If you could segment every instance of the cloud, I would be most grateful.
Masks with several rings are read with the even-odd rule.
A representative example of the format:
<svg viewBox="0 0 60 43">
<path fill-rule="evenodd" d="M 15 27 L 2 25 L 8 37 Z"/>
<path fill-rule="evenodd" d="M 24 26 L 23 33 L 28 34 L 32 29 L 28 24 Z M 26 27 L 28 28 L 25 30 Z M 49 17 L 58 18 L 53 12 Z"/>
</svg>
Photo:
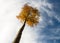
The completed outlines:
<svg viewBox="0 0 60 43">
<path fill-rule="evenodd" d="M 57 30 L 58 31 L 59 29 L 58 29 L 60 25 L 59 24 L 60 24 L 60 17 L 59 17 L 59 14 L 60 14 L 58 11 L 59 11 L 59 9 L 55 11 L 53 10 L 57 5 L 55 6 L 52 4 L 53 3 L 45 2 L 39 8 L 41 13 L 41 17 L 42 18 L 40 22 L 37 27 L 38 29 L 36 29 L 36 33 L 39 33 L 37 34 L 37 41 L 39 43 L 42 41 L 42 43 L 44 43 L 44 41 L 42 40 L 43 38 L 45 40 L 46 38 L 52 38 L 52 36 L 55 37 L 53 39 L 55 38 L 55 39 L 58 39 L 58 38 L 60 39 L 59 37 L 60 37 L 59 33 L 55 31 L 55 27 Z M 44 33 L 41 32 L 44 31 Z M 41 36 L 43 36 L 42 38 Z M 49 39 L 47 39 L 48 41 Z M 54 29 L 52 30 L 52 29 Z M 51 31 L 49 32 L 49 31 Z M 51 33 L 51 32 L 53 32 Z M 51 36 L 51 35 L 53 35 Z M 36 4 L 36 3 L 35 3 Z M 55 4 L 55 3 L 54 3 Z M 58 6 L 59 7 L 59 6 Z M 37 8 L 38 8 L 38 7 Z M 57 8 L 56 8 L 57 9 Z M 50 29 L 51 29 L 51 30 Z M 46 31 L 45 31 L 46 30 Z M 52 34 L 53 33 L 53 34 Z M 49 36 L 50 36 L 50 37 Z M 59 36 L 59 37 L 58 37 Z M 38 41 L 39 40 L 39 41 Z M 40 40 L 41 40 L 41 41 Z"/>
</svg>

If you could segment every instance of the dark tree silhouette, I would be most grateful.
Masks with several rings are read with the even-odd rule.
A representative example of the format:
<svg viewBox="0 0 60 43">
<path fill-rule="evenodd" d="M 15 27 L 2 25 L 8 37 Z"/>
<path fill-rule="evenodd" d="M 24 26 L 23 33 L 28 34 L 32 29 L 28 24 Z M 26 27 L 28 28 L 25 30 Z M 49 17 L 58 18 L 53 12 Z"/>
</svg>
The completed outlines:
<svg viewBox="0 0 60 43">
<path fill-rule="evenodd" d="M 20 16 L 17 16 L 18 19 L 22 21 L 24 21 L 24 23 L 20 30 L 19 30 L 18 34 L 13 43 L 19 43 L 21 39 L 22 33 L 24 29 L 26 23 L 30 26 L 32 26 L 32 28 L 35 24 L 36 26 L 39 21 L 39 15 L 40 17 L 39 12 L 37 9 L 30 6 L 26 4 L 25 4 L 22 10 L 19 15 Z"/>
</svg>

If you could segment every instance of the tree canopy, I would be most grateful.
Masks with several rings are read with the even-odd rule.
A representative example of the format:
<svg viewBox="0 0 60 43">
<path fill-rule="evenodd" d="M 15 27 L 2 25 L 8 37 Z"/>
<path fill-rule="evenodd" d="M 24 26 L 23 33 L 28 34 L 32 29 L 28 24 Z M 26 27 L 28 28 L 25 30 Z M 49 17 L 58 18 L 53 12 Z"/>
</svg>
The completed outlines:
<svg viewBox="0 0 60 43">
<path fill-rule="evenodd" d="M 40 17 L 38 9 L 32 7 L 27 4 L 25 4 L 23 8 L 22 9 L 22 10 L 17 17 L 18 19 L 22 21 L 26 21 L 26 23 L 30 26 L 38 25 L 36 24 L 39 23 L 39 15 Z"/>
</svg>

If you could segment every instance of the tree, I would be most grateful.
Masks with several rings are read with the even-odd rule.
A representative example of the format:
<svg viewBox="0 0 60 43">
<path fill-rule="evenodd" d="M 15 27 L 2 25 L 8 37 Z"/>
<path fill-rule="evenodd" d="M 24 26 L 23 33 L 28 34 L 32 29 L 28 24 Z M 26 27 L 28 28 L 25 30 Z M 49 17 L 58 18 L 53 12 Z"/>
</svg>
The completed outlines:
<svg viewBox="0 0 60 43">
<path fill-rule="evenodd" d="M 35 25 L 37 25 L 38 22 L 39 24 L 39 15 L 40 17 L 38 9 L 32 7 L 26 4 L 25 4 L 23 8 L 22 9 L 22 10 L 18 16 L 15 16 L 20 20 L 24 22 L 24 23 L 20 30 L 19 31 L 17 36 L 13 43 L 19 43 L 20 40 L 22 35 L 23 29 L 24 31 L 25 24 L 27 24 L 32 27 Z"/>
</svg>

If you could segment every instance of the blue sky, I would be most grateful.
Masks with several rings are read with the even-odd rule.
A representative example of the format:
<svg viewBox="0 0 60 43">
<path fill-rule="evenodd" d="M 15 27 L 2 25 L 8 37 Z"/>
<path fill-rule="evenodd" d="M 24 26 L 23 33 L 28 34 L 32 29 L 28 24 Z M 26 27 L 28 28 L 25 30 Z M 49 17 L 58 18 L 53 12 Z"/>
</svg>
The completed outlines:
<svg viewBox="0 0 60 43">
<path fill-rule="evenodd" d="M 46 5 L 46 8 L 44 5 L 45 9 L 48 9 L 43 12 L 42 10 L 44 18 L 44 23 L 45 21 L 46 25 L 41 31 L 41 34 L 38 32 L 38 36 L 39 35 L 45 36 L 43 37 L 45 38 L 41 39 L 42 43 L 60 43 L 60 33 L 59 35 L 60 31 L 60 8 L 59 10 L 60 6 L 60 0 L 48 0 L 46 1 L 52 5 L 52 9 L 49 9 Z M 41 38 L 38 38 L 39 41 L 36 42 L 40 43 L 40 40 L 39 39 Z M 49 13 L 49 12 L 46 11 L 50 11 L 51 12 L 51 16 Z M 51 23 L 49 23 L 50 20 Z M 43 10 L 44 10 L 44 9 L 43 8 Z"/>
<path fill-rule="evenodd" d="M 33 28 L 27 25 L 26 26 L 23 32 L 22 38 L 21 39 L 21 43 L 60 43 L 60 33 L 59 35 L 60 31 L 60 8 L 59 10 L 60 6 L 60 0 L 0 0 L 0 43 L 12 43 L 12 42 L 16 36 L 19 29 L 19 28 L 24 24 L 20 22 L 16 17 L 19 13 L 21 10 L 21 9 L 25 3 L 29 3 L 29 5 L 30 5 L 37 8 L 39 11 L 41 16 L 39 22 L 37 26 L 33 27 Z"/>
</svg>

